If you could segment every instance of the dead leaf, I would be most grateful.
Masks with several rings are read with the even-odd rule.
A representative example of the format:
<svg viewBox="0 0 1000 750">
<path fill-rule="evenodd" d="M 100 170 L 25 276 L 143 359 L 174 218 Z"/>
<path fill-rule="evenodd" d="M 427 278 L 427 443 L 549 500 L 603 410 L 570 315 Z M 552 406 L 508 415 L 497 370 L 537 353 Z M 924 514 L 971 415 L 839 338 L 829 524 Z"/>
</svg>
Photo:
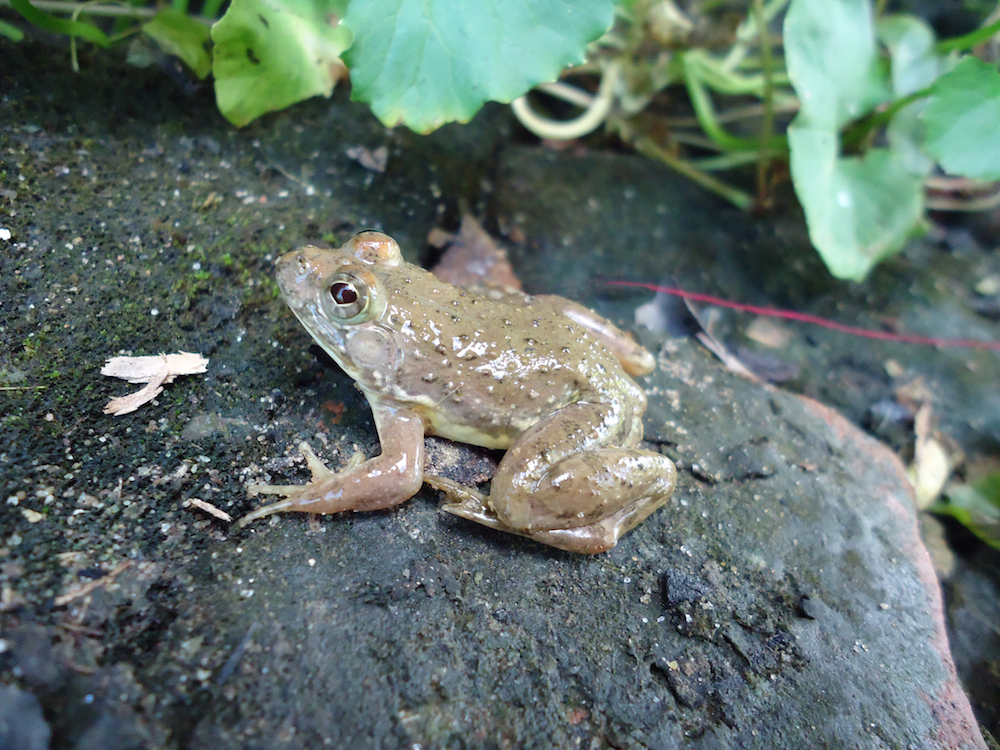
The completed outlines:
<svg viewBox="0 0 1000 750">
<path fill-rule="evenodd" d="M 697 340 L 720 360 L 729 371 L 746 378 L 754 382 L 760 382 L 760 379 L 733 354 L 727 348 L 722 342 L 717 339 L 706 330 L 704 330 L 696 334 Z"/>
<path fill-rule="evenodd" d="M 163 389 L 163 384 L 170 384 L 178 375 L 199 374 L 206 372 L 210 360 L 196 353 L 181 352 L 174 354 L 167 354 L 133 357 L 114 357 L 107 360 L 101 370 L 101 374 L 126 380 L 132 383 L 147 383 L 144 388 L 125 396 L 113 398 L 104 406 L 104 413 L 117 416 L 133 412 L 146 403 L 154 399 Z"/>
<path fill-rule="evenodd" d="M 792 331 L 785 325 L 769 317 L 759 316 L 748 325 L 745 332 L 749 338 L 767 347 L 778 349 L 787 347 L 793 336 Z"/>
<path fill-rule="evenodd" d="M 922 405 L 935 402 L 935 395 L 933 390 L 926 382 L 922 376 L 917 376 L 912 380 L 902 385 L 897 386 L 894 390 L 894 395 L 898 403 L 909 409 L 912 413 L 916 414 Z"/>
<path fill-rule="evenodd" d="M 383 145 L 372 151 L 362 146 L 354 146 L 346 148 L 346 153 L 348 157 L 358 162 L 361 166 L 370 171 L 381 173 L 385 172 L 387 166 L 388 156 L 388 151 L 387 147 Z"/>
<path fill-rule="evenodd" d="M 521 291 L 521 284 L 515 275 L 505 253 L 471 214 L 464 214 L 459 232 L 452 236 L 439 229 L 431 230 L 428 241 L 439 248 L 451 242 L 440 261 L 431 271 L 435 276 L 450 283 L 467 288 L 484 287 L 506 291 Z"/>
<path fill-rule="evenodd" d="M 942 441 L 931 431 L 931 404 L 926 402 L 920 406 L 914 418 L 914 429 L 916 438 L 913 463 L 909 470 L 909 475 L 914 486 L 917 508 L 923 510 L 930 506 L 940 495 L 954 468 L 962 462 L 963 458 L 960 450 L 948 451 Z"/>
</svg>

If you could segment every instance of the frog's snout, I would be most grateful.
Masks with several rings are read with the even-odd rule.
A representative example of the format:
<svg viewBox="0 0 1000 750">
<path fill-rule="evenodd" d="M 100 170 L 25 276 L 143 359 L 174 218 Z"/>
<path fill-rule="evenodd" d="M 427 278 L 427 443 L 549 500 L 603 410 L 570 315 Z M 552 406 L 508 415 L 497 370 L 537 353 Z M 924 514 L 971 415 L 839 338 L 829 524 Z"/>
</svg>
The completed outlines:
<svg viewBox="0 0 1000 750">
<path fill-rule="evenodd" d="M 294 289 L 303 289 L 309 286 L 309 280 L 316 272 L 317 266 L 316 262 L 323 252 L 328 252 L 312 246 L 306 246 L 285 254 L 278 258 L 275 262 L 275 278 L 284 296 Z"/>
</svg>

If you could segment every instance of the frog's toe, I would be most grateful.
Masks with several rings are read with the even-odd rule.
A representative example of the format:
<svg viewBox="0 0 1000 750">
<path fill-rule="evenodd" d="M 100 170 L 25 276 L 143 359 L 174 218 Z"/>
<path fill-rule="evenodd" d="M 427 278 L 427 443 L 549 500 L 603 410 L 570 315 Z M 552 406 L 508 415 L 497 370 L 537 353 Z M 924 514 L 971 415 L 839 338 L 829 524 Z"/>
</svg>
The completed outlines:
<svg viewBox="0 0 1000 750">
<path fill-rule="evenodd" d="M 334 476 L 336 472 L 330 470 L 322 460 L 318 456 L 311 447 L 308 442 L 304 441 L 298 445 L 298 450 L 305 460 L 312 476 L 312 484 L 320 484 Z M 345 469 L 350 469 L 363 463 L 365 459 L 364 454 L 357 450 L 349 460 Z"/>
<path fill-rule="evenodd" d="M 263 506 L 241 518 L 236 525 L 241 528 L 254 521 L 277 513 L 299 509 L 307 501 L 316 497 L 318 484 L 314 481 L 304 485 L 266 485 L 262 484 L 248 485 L 247 490 L 248 495 L 278 495 L 286 498 L 281 501 Z"/>
<path fill-rule="evenodd" d="M 483 508 L 487 507 L 486 498 L 483 494 L 474 489 L 461 484 L 449 478 L 437 475 L 424 474 L 423 481 L 432 488 L 443 493 L 448 503 L 443 506 L 446 510 L 452 506 L 465 506 Z"/>
<path fill-rule="evenodd" d="M 311 485 L 277 485 L 253 484 L 246 487 L 247 494 L 251 496 L 263 494 L 266 495 L 279 495 L 290 498 L 300 494 L 302 489 Z"/>
<path fill-rule="evenodd" d="M 242 528 L 254 521 L 271 515 L 292 509 L 294 502 L 292 499 L 283 501 L 264 506 L 242 517 L 236 524 L 237 528 Z M 274 486 L 256 485 L 247 490 L 260 489 L 262 494 L 282 494 L 277 492 L 269 493 L 265 490 L 274 489 L 285 489 L 287 488 Z"/>
<path fill-rule="evenodd" d="M 478 523 L 497 530 L 509 532 L 512 531 L 508 527 L 501 523 L 491 511 L 479 502 L 461 502 L 459 503 L 446 503 L 439 507 L 449 513 Z"/>
<path fill-rule="evenodd" d="M 447 502 L 439 506 L 442 510 L 492 528 L 507 531 L 507 527 L 500 522 L 489 508 L 486 496 L 474 489 L 458 483 L 448 478 L 436 475 L 424 474 L 424 482 L 444 494 Z"/>
</svg>

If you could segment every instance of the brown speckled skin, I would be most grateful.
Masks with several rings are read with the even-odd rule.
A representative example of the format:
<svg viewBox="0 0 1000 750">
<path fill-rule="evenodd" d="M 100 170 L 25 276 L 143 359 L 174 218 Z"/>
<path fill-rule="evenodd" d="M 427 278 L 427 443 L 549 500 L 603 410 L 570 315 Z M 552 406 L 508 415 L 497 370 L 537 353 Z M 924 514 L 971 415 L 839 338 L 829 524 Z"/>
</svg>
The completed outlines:
<svg viewBox="0 0 1000 750">
<path fill-rule="evenodd" d="M 279 258 L 277 277 L 283 296 L 309 333 L 359 384 L 372 406 L 384 454 L 336 475 L 314 464 L 314 482 L 302 487 L 263 487 L 256 490 L 290 498 L 249 515 L 245 521 L 288 509 L 326 512 L 389 506 L 416 494 L 421 478 L 448 495 L 446 510 L 499 529 L 529 536 L 550 545 L 582 552 L 601 552 L 666 501 L 674 487 L 674 466 L 665 456 L 634 448 L 641 439 L 646 396 L 625 371 L 642 375 L 652 370 L 653 357 L 605 319 L 571 301 L 552 296 L 479 294 L 454 286 L 403 260 L 394 240 L 376 232 L 362 232 L 337 251 L 306 247 Z M 417 460 L 424 433 L 485 447 L 509 449 L 494 478 L 489 498 L 441 477 L 422 476 L 422 460 Z M 390 468 L 398 472 L 398 488 L 383 478 Z M 377 486 L 378 499 L 364 489 Z M 337 300 L 337 288 L 349 296 Z"/>
</svg>

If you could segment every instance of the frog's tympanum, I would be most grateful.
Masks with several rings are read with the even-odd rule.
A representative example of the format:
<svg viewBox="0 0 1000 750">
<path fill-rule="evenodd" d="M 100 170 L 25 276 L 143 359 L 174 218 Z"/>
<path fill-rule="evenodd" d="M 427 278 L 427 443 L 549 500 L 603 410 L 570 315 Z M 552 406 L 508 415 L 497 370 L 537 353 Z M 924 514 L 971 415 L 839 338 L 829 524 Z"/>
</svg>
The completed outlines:
<svg viewBox="0 0 1000 750">
<path fill-rule="evenodd" d="M 458 288 L 403 260 L 397 242 L 382 233 L 362 231 L 338 251 L 306 246 L 277 260 L 277 281 L 284 298 L 309 333 L 358 384 L 371 404 L 382 453 L 332 473 L 305 444 L 300 447 L 312 471 L 312 481 L 302 486 L 251 485 L 250 493 L 277 494 L 287 498 L 246 515 L 240 525 L 277 512 L 331 513 L 389 508 L 414 496 L 424 481 L 445 494 L 447 512 L 565 550 L 595 554 L 612 548 L 620 537 L 667 501 L 675 485 L 675 467 L 666 456 L 636 447 L 643 434 L 644 391 L 628 376 L 647 374 L 656 365 L 652 355 L 608 321 L 574 302 L 555 296 L 507 296 L 499 299 Z M 506 451 L 486 495 L 449 479 L 424 473 L 424 434 Z"/>
</svg>

